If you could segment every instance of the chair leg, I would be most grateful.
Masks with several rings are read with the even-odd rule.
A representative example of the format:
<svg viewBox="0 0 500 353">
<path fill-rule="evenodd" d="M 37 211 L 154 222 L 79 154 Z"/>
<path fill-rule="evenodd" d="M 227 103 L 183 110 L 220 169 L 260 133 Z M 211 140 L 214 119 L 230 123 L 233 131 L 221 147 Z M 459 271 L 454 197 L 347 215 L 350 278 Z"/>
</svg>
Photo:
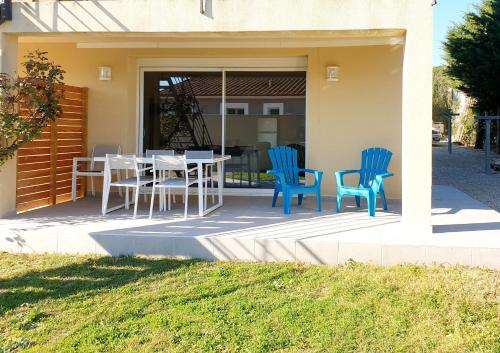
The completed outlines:
<svg viewBox="0 0 500 353">
<path fill-rule="evenodd" d="M 287 214 L 291 214 L 292 200 L 291 194 L 290 194 L 287 192 L 283 191 L 283 197 L 284 213 Z"/>
<path fill-rule="evenodd" d="M 215 204 L 215 196 L 214 179 L 212 174 L 211 177 L 211 192 L 212 204 Z"/>
<path fill-rule="evenodd" d="M 119 196 L 122 197 L 123 195 L 123 189 L 122 187 L 118 187 Z M 120 181 L 121 179 L 121 175 L 120 171 L 117 171 L 117 181 Z"/>
<path fill-rule="evenodd" d="M 188 187 L 186 187 L 185 192 L 185 205 L 184 216 L 184 220 L 187 220 L 188 204 Z"/>
<path fill-rule="evenodd" d="M 94 180 L 93 176 L 90 176 L 91 186 L 91 193 L 93 197 L 95 197 L 95 193 Z"/>
<path fill-rule="evenodd" d="M 72 187 L 71 191 L 72 199 L 73 202 L 76 202 L 76 188 L 77 182 L 76 184 L 77 179 L 76 175 L 73 171 L 72 178 Z"/>
<path fill-rule="evenodd" d="M 367 198 L 369 216 L 373 217 L 375 216 L 376 200 L 376 196 L 374 193 L 370 193 Z"/>
<path fill-rule="evenodd" d="M 150 206 L 150 210 L 149 217 L 150 221 L 152 219 L 152 215 L 154 206 L 155 190 L 155 186 L 153 184 L 152 191 Z M 161 200 L 161 197 L 160 198 Z"/>
<path fill-rule="evenodd" d="M 171 190 L 172 189 L 168 188 L 168 210 L 171 210 Z M 174 197 L 174 202 L 175 200 L 175 195 Z"/>
<path fill-rule="evenodd" d="M 133 217 L 135 220 L 137 213 L 138 204 L 139 196 L 139 187 L 137 187 L 136 189 L 135 187 L 135 192 L 134 199 L 135 203 L 134 204 L 134 212 Z"/>
<path fill-rule="evenodd" d="M 341 212 L 341 206 L 342 198 L 342 194 L 338 193 L 337 196 L 336 212 L 339 213 Z"/>
<path fill-rule="evenodd" d="M 388 210 L 386 198 L 385 193 L 383 189 L 381 189 L 380 192 L 381 199 L 383 204 L 383 208 L 385 212 L 386 211 Z"/>
<path fill-rule="evenodd" d="M 361 200 L 360 196 L 355 196 L 356 207 L 357 205 L 358 209 L 361 205 Z"/>
<path fill-rule="evenodd" d="M 303 194 L 298 194 L 298 206 L 301 206 L 302 204 L 303 198 Z"/>
<path fill-rule="evenodd" d="M 105 187 L 103 190 L 103 201 L 102 201 L 105 206 L 104 209 L 103 216 L 105 216 L 107 212 L 109 197 L 110 189 L 110 185 L 105 185 Z"/>
<path fill-rule="evenodd" d="M 145 191 L 143 195 L 144 195 L 144 203 L 147 204 L 147 195 Z"/>
<path fill-rule="evenodd" d="M 125 187 L 125 209 L 129 210 L 129 188 L 127 187 Z"/>
<path fill-rule="evenodd" d="M 208 178 L 205 179 L 204 194 L 204 209 L 207 209 L 207 199 L 208 183 Z"/>
<path fill-rule="evenodd" d="M 317 208 L 318 212 L 321 212 L 322 211 L 321 202 L 321 194 L 319 190 L 316 194 L 317 198 Z"/>
<path fill-rule="evenodd" d="M 279 190 L 278 192 L 275 188 L 272 202 L 272 207 L 275 207 L 276 206 L 276 202 L 279 194 Z"/>
</svg>

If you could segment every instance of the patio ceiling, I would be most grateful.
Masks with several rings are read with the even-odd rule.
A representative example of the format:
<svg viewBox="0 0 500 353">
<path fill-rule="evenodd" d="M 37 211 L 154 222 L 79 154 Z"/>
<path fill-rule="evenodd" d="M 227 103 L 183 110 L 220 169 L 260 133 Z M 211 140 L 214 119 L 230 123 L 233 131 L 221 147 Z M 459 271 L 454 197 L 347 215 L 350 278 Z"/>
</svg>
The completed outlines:
<svg viewBox="0 0 500 353">
<path fill-rule="evenodd" d="M 363 46 L 370 45 L 398 45 L 404 43 L 405 31 L 400 29 L 387 29 L 383 30 L 302 31 L 246 32 L 219 32 L 159 33 L 105 33 L 98 34 L 51 33 L 19 35 L 19 43 L 76 43 L 78 48 L 245 48 L 262 47 L 277 48 L 323 47 Z"/>
</svg>

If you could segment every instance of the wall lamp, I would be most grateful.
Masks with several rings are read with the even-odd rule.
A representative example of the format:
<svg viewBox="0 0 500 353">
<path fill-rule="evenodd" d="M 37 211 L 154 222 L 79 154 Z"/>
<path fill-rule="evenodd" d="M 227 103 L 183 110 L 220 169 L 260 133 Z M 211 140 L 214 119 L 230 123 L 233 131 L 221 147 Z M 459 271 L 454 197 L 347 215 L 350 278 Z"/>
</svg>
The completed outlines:
<svg viewBox="0 0 500 353">
<path fill-rule="evenodd" d="M 340 67 L 338 66 L 327 66 L 326 69 L 326 80 L 329 81 L 339 81 Z"/>
<path fill-rule="evenodd" d="M 99 80 L 103 81 L 107 81 L 111 80 L 112 71 L 111 67 L 105 66 L 100 66 L 99 68 L 98 66 L 99 74 Z"/>
</svg>

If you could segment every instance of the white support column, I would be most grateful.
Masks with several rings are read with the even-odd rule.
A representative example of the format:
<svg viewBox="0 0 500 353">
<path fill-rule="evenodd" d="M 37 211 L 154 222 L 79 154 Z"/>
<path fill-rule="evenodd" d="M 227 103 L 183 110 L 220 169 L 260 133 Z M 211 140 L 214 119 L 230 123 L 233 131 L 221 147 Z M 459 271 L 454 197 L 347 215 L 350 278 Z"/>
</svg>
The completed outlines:
<svg viewBox="0 0 500 353">
<path fill-rule="evenodd" d="M 0 218 L 2 218 L 15 213 L 16 209 L 16 181 L 17 161 L 15 157 L 5 163 L 0 169 Z M 0 32 L 0 72 L 3 72 L 11 74 L 17 72 L 18 54 L 18 47 L 17 36 L 5 34 Z"/>
<path fill-rule="evenodd" d="M 402 137 L 402 217 L 405 228 L 419 235 L 428 233 L 432 230 L 430 221 L 431 213 L 432 178 L 432 148 L 431 139 L 432 129 L 432 45 L 433 11 L 429 1 L 414 2 L 409 16 L 406 36 L 403 69 Z M 416 14 L 412 19 L 411 13 Z"/>
</svg>

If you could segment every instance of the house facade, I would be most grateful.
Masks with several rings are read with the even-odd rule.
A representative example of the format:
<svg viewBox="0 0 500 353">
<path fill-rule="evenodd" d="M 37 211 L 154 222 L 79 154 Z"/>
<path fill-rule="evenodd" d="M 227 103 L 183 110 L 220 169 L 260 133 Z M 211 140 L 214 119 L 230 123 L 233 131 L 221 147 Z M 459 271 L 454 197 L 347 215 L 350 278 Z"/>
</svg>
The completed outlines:
<svg viewBox="0 0 500 353">
<path fill-rule="evenodd" d="M 216 146 L 223 153 L 235 155 L 227 170 L 251 175 L 245 182 L 236 183 L 242 176 L 228 177 L 243 194 L 256 194 L 252 187 L 262 186 L 257 194 L 266 195 L 267 187 L 254 177 L 267 168 L 264 151 L 266 147 L 280 144 L 302 146 L 305 166 L 325 171 L 322 194 L 330 197 L 336 194 L 334 170 L 353 169 L 359 165 L 361 150 L 371 146 L 383 146 L 395 153 L 390 168 L 395 175 L 386 185 L 387 197 L 402 201 L 402 220 L 411 230 L 430 231 L 431 199 L 431 123 L 432 65 L 431 61 L 433 2 L 429 0 L 237 0 L 171 0 L 49 1 L 13 1 L 12 20 L 0 24 L 0 71 L 13 73 L 20 70 L 19 63 L 28 51 L 40 49 L 66 70 L 65 83 L 88 88 L 87 153 L 94 144 L 117 143 L 128 153 L 141 153 L 148 147 L 162 147 L 170 133 L 160 133 L 161 114 L 168 114 L 162 106 L 169 98 L 161 98 L 169 79 L 187 80 L 210 79 L 212 93 L 201 93 L 197 98 L 210 139 L 198 144 Z M 0 215 L 10 214 L 16 210 L 16 160 L 11 160 L 0 171 Z M 285 77 L 295 77 L 304 84 L 299 87 L 288 87 L 280 93 L 269 93 Z M 99 80 L 99 67 L 111 68 L 111 80 Z M 332 67 L 338 75 L 333 81 L 328 72 Z M 259 81 L 257 89 L 247 82 Z M 235 87 L 244 91 L 232 92 Z"/>
</svg>

